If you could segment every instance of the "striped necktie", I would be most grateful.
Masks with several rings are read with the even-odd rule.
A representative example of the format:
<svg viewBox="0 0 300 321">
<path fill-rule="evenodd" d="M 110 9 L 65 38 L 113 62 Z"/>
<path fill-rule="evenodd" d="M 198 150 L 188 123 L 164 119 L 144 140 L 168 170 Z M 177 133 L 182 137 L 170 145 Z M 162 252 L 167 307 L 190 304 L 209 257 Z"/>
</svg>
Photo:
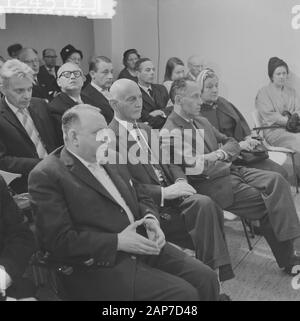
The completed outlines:
<svg viewBox="0 0 300 321">
<path fill-rule="evenodd" d="M 46 156 L 47 156 L 47 152 L 42 143 L 41 139 L 37 130 L 35 126 L 27 108 L 23 108 L 18 110 L 18 111 L 20 118 L 19 118 L 28 135 L 34 144 L 35 145 L 38 156 L 42 159 Z"/>
</svg>

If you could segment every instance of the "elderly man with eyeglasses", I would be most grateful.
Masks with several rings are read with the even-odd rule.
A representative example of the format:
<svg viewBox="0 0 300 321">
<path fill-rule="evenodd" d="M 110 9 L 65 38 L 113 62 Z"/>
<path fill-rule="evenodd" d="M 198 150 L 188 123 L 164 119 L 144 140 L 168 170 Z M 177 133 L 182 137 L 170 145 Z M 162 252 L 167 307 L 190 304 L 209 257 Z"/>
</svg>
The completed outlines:
<svg viewBox="0 0 300 321">
<path fill-rule="evenodd" d="M 61 118 L 65 111 L 78 104 L 87 103 L 86 98 L 81 95 L 81 90 L 83 86 L 84 82 L 84 74 L 79 66 L 71 62 L 67 62 L 60 67 L 57 73 L 57 83 L 61 90 L 61 93 L 54 98 L 49 105 L 51 114 L 54 121 L 55 128 L 57 133 L 59 137 L 59 141 L 60 145 L 63 145 L 63 138 L 61 126 Z"/>
</svg>

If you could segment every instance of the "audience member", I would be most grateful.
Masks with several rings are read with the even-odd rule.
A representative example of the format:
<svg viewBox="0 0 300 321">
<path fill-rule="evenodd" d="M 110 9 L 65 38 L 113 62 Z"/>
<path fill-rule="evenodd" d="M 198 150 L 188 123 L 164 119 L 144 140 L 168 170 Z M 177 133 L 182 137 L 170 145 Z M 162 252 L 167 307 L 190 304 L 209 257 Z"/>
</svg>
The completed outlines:
<svg viewBox="0 0 300 321">
<path fill-rule="evenodd" d="M 70 44 L 68 45 L 67 45 L 63 48 L 62 49 L 60 53 L 63 63 L 64 65 L 66 62 L 70 62 L 75 64 L 79 66 L 81 66 L 82 58 L 83 60 L 83 55 L 82 51 L 77 49 Z"/>
<path fill-rule="evenodd" d="M 19 52 L 18 59 L 28 65 L 33 71 L 34 83 L 33 82 L 32 93 L 32 97 L 40 98 L 45 99 L 49 102 L 49 94 L 45 85 L 46 84 L 43 84 L 39 83 L 38 78 L 39 68 L 40 64 L 38 56 L 38 52 L 35 49 L 31 48 L 24 48 Z"/>
<path fill-rule="evenodd" d="M 256 146 L 260 145 L 260 141 L 252 138 L 251 135 L 251 130 L 242 114 L 240 112 L 235 106 L 224 98 L 218 95 L 219 87 L 219 79 L 213 70 L 209 69 L 204 69 L 198 76 L 201 93 L 201 98 L 202 102 L 201 107 L 201 116 L 207 118 L 212 125 L 219 131 L 229 137 L 235 138 L 239 143 L 241 150 L 251 151 L 255 151 Z M 281 174 L 287 179 L 288 175 L 286 171 L 283 167 L 269 159 L 265 159 L 255 162 L 247 164 L 243 164 L 243 158 L 238 159 L 238 164 L 242 164 L 245 166 L 252 168 L 275 171 Z"/>
<path fill-rule="evenodd" d="M 189 57 L 187 62 L 188 70 L 189 70 L 186 76 L 189 80 L 194 81 L 198 81 L 198 77 L 201 71 L 206 68 L 206 63 L 203 58 L 199 57 L 201 56 L 194 55 L 190 57 Z"/>
<path fill-rule="evenodd" d="M 197 194 L 193 187 L 187 183 L 186 176 L 178 166 L 161 164 L 159 161 L 159 157 L 151 147 L 151 127 L 136 121 L 140 118 L 142 107 L 142 94 L 137 84 L 130 80 L 123 79 L 115 82 L 111 89 L 112 98 L 111 103 L 115 112 L 115 117 L 109 126 L 115 133 L 118 145 L 124 143 L 120 150 L 125 151 L 122 158 L 127 159 L 127 154 L 132 147 L 133 142 L 138 144 L 148 154 L 149 162 L 133 164 L 128 160 L 128 168 L 132 176 L 154 200 L 162 217 L 170 217 L 172 220 L 162 220 L 161 225 L 168 241 L 195 249 L 196 257 L 214 269 L 220 269 L 220 280 L 224 281 L 233 277 L 233 272 L 230 263 L 230 258 L 223 231 L 223 210 L 208 197 Z M 149 160 L 156 156 L 158 161 L 153 165 Z M 139 144 L 142 139 L 147 144 Z"/>
<path fill-rule="evenodd" d="M 158 215 L 151 200 L 145 193 L 137 195 L 126 165 L 107 164 L 101 165 L 96 156 L 98 148 L 107 148 L 107 141 L 96 139 L 100 132 L 107 131 L 107 125 L 98 108 L 87 105 L 80 105 L 72 108 L 65 113 L 62 120 L 65 146 L 48 157 L 32 171 L 29 180 L 29 190 L 37 211 L 37 228 L 42 246 L 58 260 L 67 261 L 88 262 L 90 267 L 78 266 L 74 263 L 73 274 L 60 276 L 64 288 L 72 300 L 147 300 L 151 301 L 172 300 L 217 300 L 219 296 L 219 288 L 216 274 L 208 267 L 165 242 L 164 235 L 159 226 Z M 136 191 L 142 193 L 141 188 Z"/>
<path fill-rule="evenodd" d="M 182 167 L 186 170 L 193 165 L 191 161 L 199 158 L 204 160 L 204 171 L 199 168 L 198 173 L 189 171 L 188 176 L 190 182 L 199 193 L 209 196 L 223 208 L 237 215 L 250 220 L 259 220 L 261 231 L 271 248 L 279 266 L 285 269 L 287 273 L 292 273 L 292 267 L 300 263 L 300 225 L 293 198 L 288 182 L 279 173 L 232 165 L 231 161 L 235 159 L 240 153 L 240 147 L 237 141 L 222 134 L 209 123 L 207 119 L 199 116 L 202 101 L 200 87 L 198 83 L 182 79 L 174 82 L 171 89 L 172 96 L 175 100 L 174 110 L 168 119 L 161 134 L 163 139 L 163 148 L 170 148 L 171 155 L 181 160 Z M 192 153 L 185 148 L 183 153 L 173 142 L 180 137 L 183 129 L 190 129 L 185 133 L 185 141 Z M 198 135 L 203 142 L 204 146 L 204 155 L 200 152 Z M 197 129 L 204 129 L 204 138 L 201 132 Z M 170 140 L 171 135 L 175 140 Z M 178 132 L 173 129 L 180 129 Z M 187 155 L 191 155 L 190 160 Z"/>
<path fill-rule="evenodd" d="M 57 76 L 57 72 L 59 68 L 60 67 L 56 65 L 56 60 L 57 56 L 55 50 L 53 49 L 44 49 L 43 52 L 43 57 L 44 65 L 43 65 L 39 68 L 39 72 L 37 76 L 38 81 L 41 86 L 46 88 L 49 97 L 49 101 L 51 101 L 54 97 L 60 90 L 60 89 L 57 84 L 56 80 Z"/>
<path fill-rule="evenodd" d="M 60 67 L 57 73 L 57 85 L 61 88 L 61 92 L 53 99 L 49 105 L 51 114 L 53 119 L 56 132 L 58 136 L 59 145 L 63 145 L 63 138 L 61 126 L 61 118 L 65 111 L 74 106 L 81 103 L 86 102 L 85 97 L 81 96 L 81 91 L 84 81 L 84 76 L 82 71 L 80 67 L 76 64 L 69 62 L 67 62 Z"/>
<path fill-rule="evenodd" d="M 172 57 L 167 61 L 164 78 L 164 82 L 163 84 L 166 88 L 168 91 L 169 94 L 171 86 L 173 82 L 173 81 L 182 78 L 184 78 L 185 73 L 184 72 L 184 63 L 180 59 L 176 57 Z"/>
<path fill-rule="evenodd" d="M 29 262 L 31 256 L 35 249 L 35 241 L 32 233 L 28 227 L 24 222 L 24 219 L 9 192 L 4 180 L 0 175 L 0 260 L 0 296 L 16 299 L 35 297 L 35 287 L 29 280 L 22 277 Z"/>
<path fill-rule="evenodd" d="M 166 118 L 166 108 L 169 98 L 168 92 L 164 86 L 159 84 L 154 84 L 154 79 L 155 69 L 152 61 L 148 58 L 140 58 L 136 63 L 136 68 L 138 80 L 138 84 L 141 88 L 143 101 L 143 106 L 141 120 L 143 122 L 147 122 L 150 127 L 158 129 L 162 127 L 165 122 Z"/>
<path fill-rule="evenodd" d="M 48 109 L 48 105 L 44 100 L 32 97 L 33 72 L 30 67 L 16 59 L 6 61 L 1 69 L 1 76 L 3 80 L 3 85 L 2 89 L 5 96 L 0 103 L 0 169 L 6 171 L 23 175 L 15 180 L 11 183 L 11 187 L 18 193 L 27 192 L 27 176 L 34 166 L 49 153 L 53 151 L 58 146 L 55 132 Z"/>
<path fill-rule="evenodd" d="M 10 45 L 7 49 L 8 54 L 10 57 L 10 58 L 14 59 L 18 58 L 18 56 L 23 47 L 22 46 L 22 45 L 17 43 L 17 44 Z"/>
<path fill-rule="evenodd" d="M 255 104 L 256 109 L 259 115 L 260 120 L 263 126 L 270 126 L 271 128 L 264 130 L 264 135 L 266 139 L 271 145 L 289 148 L 296 151 L 295 159 L 298 173 L 300 170 L 300 122 L 299 118 L 300 112 L 300 101 L 294 89 L 287 86 L 287 81 L 289 70 L 287 63 L 279 58 L 273 57 L 269 59 L 268 68 L 268 73 L 270 80 L 270 84 L 260 89 L 256 97 Z"/>
<path fill-rule="evenodd" d="M 136 73 L 135 66 L 136 62 L 140 59 L 140 56 L 136 49 L 128 49 L 130 50 L 126 50 L 123 54 L 123 62 L 124 68 L 120 73 L 118 77 L 118 79 L 126 78 L 126 79 L 134 80 L 137 84 L 138 80 Z"/>
<path fill-rule="evenodd" d="M 98 56 L 90 62 L 89 69 L 90 74 L 92 79 L 91 83 L 86 86 L 82 92 L 82 95 L 85 99 L 88 104 L 98 107 L 105 118 L 107 123 L 110 123 L 113 118 L 113 110 L 109 104 L 110 96 L 109 90 L 113 82 L 113 68 L 112 63 L 110 59 L 104 56 Z"/>
</svg>

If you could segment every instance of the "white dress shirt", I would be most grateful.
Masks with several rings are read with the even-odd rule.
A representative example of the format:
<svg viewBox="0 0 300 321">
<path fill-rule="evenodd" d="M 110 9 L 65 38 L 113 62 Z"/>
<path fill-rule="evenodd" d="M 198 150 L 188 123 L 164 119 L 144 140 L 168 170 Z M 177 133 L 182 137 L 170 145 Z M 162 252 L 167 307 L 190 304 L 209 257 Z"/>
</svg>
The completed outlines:
<svg viewBox="0 0 300 321">
<path fill-rule="evenodd" d="M 99 86 L 93 81 L 91 81 L 91 86 L 92 86 L 98 91 L 102 94 L 103 94 L 105 98 L 109 101 L 113 98 L 112 97 L 109 91 L 110 90 L 105 90 L 103 89 Z"/>
<path fill-rule="evenodd" d="M 5 294 L 6 289 L 12 284 L 12 282 L 11 278 L 7 272 L 6 271 L 4 267 L 0 265 L 0 293 Z"/>
</svg>

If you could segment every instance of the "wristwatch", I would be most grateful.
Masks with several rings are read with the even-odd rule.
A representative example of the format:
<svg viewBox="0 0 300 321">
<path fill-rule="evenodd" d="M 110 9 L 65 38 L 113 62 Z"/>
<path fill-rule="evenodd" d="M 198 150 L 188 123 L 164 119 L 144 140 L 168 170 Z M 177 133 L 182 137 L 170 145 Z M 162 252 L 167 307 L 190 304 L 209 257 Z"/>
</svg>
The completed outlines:
<svg viewBox="0 0 300 321">
<path fill-rule="evenodd" d="M 225 156 L 223 152 L 219 150 L 218 150 L 215 152 L 218 158 L 218 160 L 224 160 L 225 158 Z"/>
</svg>

